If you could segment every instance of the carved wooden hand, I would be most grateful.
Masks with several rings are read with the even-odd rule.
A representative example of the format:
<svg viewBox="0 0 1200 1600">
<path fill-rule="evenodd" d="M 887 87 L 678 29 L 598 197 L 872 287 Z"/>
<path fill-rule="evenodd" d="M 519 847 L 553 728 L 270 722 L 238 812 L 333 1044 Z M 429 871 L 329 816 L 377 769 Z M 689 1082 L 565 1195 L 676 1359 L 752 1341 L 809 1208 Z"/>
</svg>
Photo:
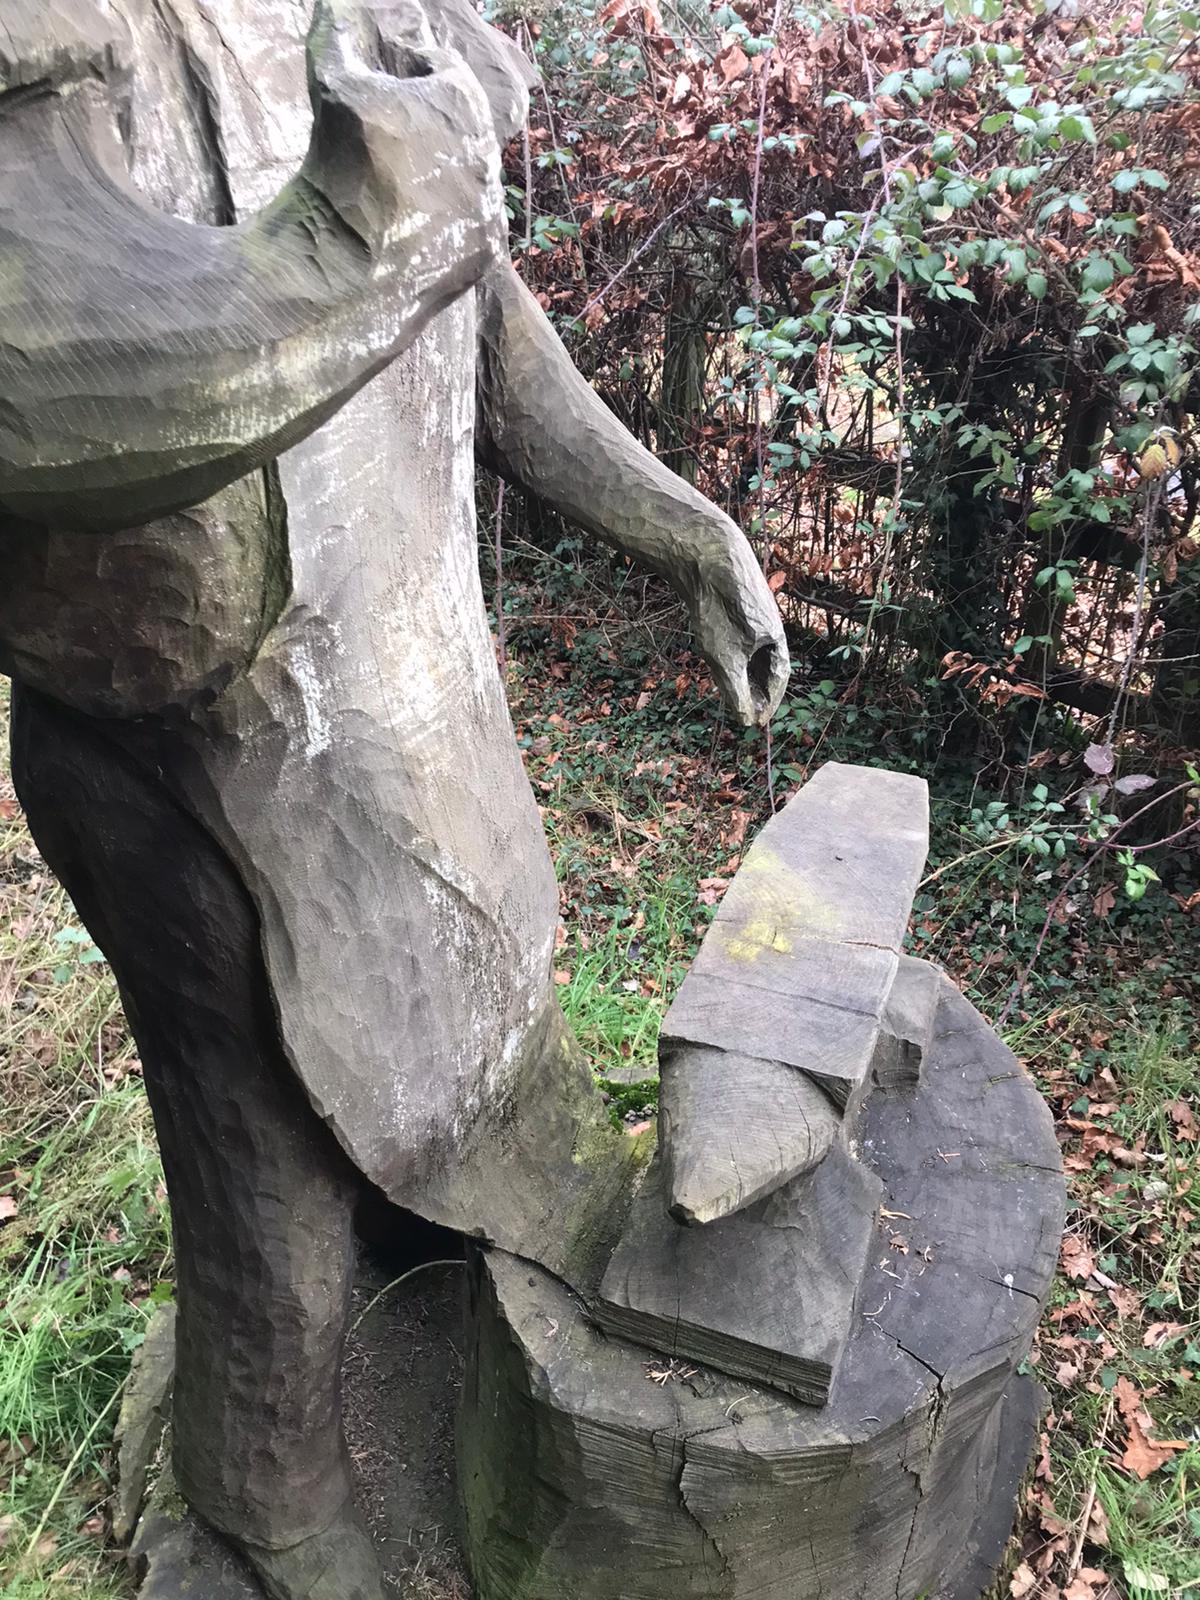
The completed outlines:
<svg viewBox="0 0 1200 1600">
<path fill-rule="evenodd" d="M 780 702 L 789 674 L 788 656 L 780 612 L 744 536 L 730 518 L 657 459 L 635 439 L 578 372 L 542 310 L 511 267 L 501 264 L 489 272 L 481 286 L 481 346 L 477 447 L 483 460 L 504 476 L 518 482 L 573 521 L 667 578 L 686 602 L 697 645 L 709 663 L 730 713 L 744 725 L 765 725 Z"/>
</svg>

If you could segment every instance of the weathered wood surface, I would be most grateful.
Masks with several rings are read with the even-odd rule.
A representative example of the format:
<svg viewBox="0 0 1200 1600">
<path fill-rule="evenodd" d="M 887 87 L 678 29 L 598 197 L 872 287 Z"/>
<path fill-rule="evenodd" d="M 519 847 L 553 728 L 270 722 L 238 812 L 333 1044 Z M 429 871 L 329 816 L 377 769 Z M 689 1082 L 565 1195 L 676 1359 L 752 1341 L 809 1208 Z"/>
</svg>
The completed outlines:
<svg viewBox="0 0 1200 1600">
<path fill-rule="evenodd" d="M 285 1051 L 314 1106 L 361 1170 L 396 1200 L 454 1227 L 487 1232 L 491 1213 L 470 1174 L 457 1194 L 451 1169 L 465 1145 L 484 1169 L 483 1136 L 504 1121 L 553 992 L 550 976 L 558 897 L 495 665 L 477 571 L 473 492 L 475 449 L 570 514 L 582 494 L 597 530 L 672 577 L 686 596 L 739 719 L 760 722 L 776 704 L 787 669 L 780 619 L 745 541 L 731 521 L 631 440 L 574 368 L 537 304 L 502 261 L 475 295 L 462 294 L 388 367 L 308 439 L 195 508 L 105 537 L 0 518 L 0 556 L 11 579 L 0 599 L 0 664 L 27 684 L 107 724 L 113 739 L 158 773 L 169 802 L 197 817 L 231 860 L 252 897 Z M 195 0 L 131 0 L 120 8 L 124 73 L 107 80 L 88 38 L 51 50 L 60 19 L 91 19 L 93 0 L 57 0 L 52 8 L 0 0 L 15 57 L 58 62 L 37 105 L 13 104 L 0 135 L 17 152 L 69 109 L 55 89 L 73 72 L 88 74 L 87 99 L 123 106 L 121 157 L 138 198 L 130 214 L 166 229 L 188 262 L 225 248 L 288 188 L 313 139 L 306 50 L 312 0 L 226 0 L 219 13 Z M 462 0 L 437 0 L 424 8 L 439 51 L 459 49 L 487 93 L 496 133 L 508 137 L 523 117 L 528 64 Z M 329 0 L 328 14 L 363 25 L 379 104 L 438 93 L 438 75 L 400 81 L 381 71 L 405 54 L 369 38 L 421 25 L 422 7 Z M 14 160 L 0 222 L 24 238 L 38 220 L 21 205 L 27 160 Z M 0 346 L 19 352 L 28 336 L 25 300 L 1 307 Z M 462 126 L 464 172 L 444 161 L 448 187 L 477 178 L 471 125 Z M 440 142 L 398 139 L 395 158 L 407 173 L 417 144 L 433 172 Z M 28 386 L 51 380 L 18 365 L 6 415 L 19 415 Z M 19 463 L 0 454 L 0 506 L 20 492 Z M 68 228 L 71 194 L 53 181 L 44 212 Z M 105 407 L 103 425 L 127 423 L 139 391 L 125 376 L 126 406 Z M 67 257 L 83 261 L 93 244 L 90 225 L 77 218 Z M 149 464 L 154 452 L 124 437 L 118 460 Z M 492 1172 L 503 1187 L 511 1145 L 497 1139 Z M 346 330 L 314 306 L 315 321 L 335 344 Z M 21 293 L 52 295 L 61 279 L 44 274 Z M 441 204 L 432 175 L 416 220 Z M 182 362 L 179 382 L 199 383 L 201 366 Z M 318 71 L 325 36 L 318 26 L 310 60 Z M 404 258 L 401 219 L 389 272 Z M 59 351 L 63 391 L 76 367 Z M 199 315 L 183 286 L 179 316 Z M 500 1231 L 499 1241 L 520 1250 L 529 1240 Z M 118 516 L 137 522 L 135 499 Z M 499 184 L 487 202 L 500 215 Z"/>
<path fill-rule="evenodd" d="M 118 753 L 158 775 L 164 803 L 196 818 L 232 863 L 254 902 L 269 987 L 286 1053 L 312 1103 L 362 1171 L 398 1200 L 414 1199 L 431 1172 L 443 1173 L 475 1124 L 499 1119 L 547 1000 L 557 903 L 551 866 L 495 666 L 477 570 L 473 493 L 478 332 L 473 295 L 463 295 L 432 321 L 412 346 L 320 429 L 273 465 L 180 515 L 112 536 L 20 528 L 0 517 L 0 552 L 16 578 L 0 601 L 0 663 L 27 684 L 102 722 Z M 204 236 L 267 207 L 303 162 L 313 126 L 305 64 L 312 0 L 228 0 L 219 13 L 192 0 L 161 8 L 136 0 L 120 9 L 132 33 L 124 157 L 143 200 Z M 487 1218 L 465 1216 L 450 1194 L 448 1222 L 481 1227 Z"/>
<path fill-rule="evenodd" d="M 826 1092 L 801 1071 L 783 1063 L 704 1046 L 677 1046 L 671 1054 L 660 1097 L 660 1129 L 670 1214 L 680 1223 L 704 1223 L 740 1210 L 818 1165 L 841 1132 L 843 1117 Z"/>
<path fill-rule="evenodd" d="M 917 1083 L 921 1065 L 931 1045 L 940 985 L 938 970 L 929 963 L 909 956 L 901 956 L 885 1005 L 871 1070 L 872 1083 L 882 1087 Z"/>
<path fill-rule="evenodd" d="M 391 6 L 387 47 L 360 8 L 338 0 L 318 0 L 309 41 L 307 73 L 315 120 L 300 170 L 256 215 L 208 229 L 154 209 L 131 184 L 111 113 L 134 61 L 134 32 L 121 14 L 87 0 L 59 1 L 35 23 L 27 0 L 6 0 L 5 16 L 45 62 L 53 92 L 25 95 L 3 118 L 4 163 L 0 173 L 0 243 L 9 276 L 5 323 L 19 334 L 0 345 L 0 509 L 39 524 L 118 529 L 198 503 L 305 438 L 405 348 L 439 311 L 476 283 L 505 250 L 490 111 L 480 85 L 459 56 L 439 51 L 419 7 Z M 18 60 L 9 75 L 27 79 L 29 65 Z"/>
<path fill-rule="evenodd" d="M 546 501 L 569 520 L 669 579 L 687 608 L 691 630 L 733 718 L 744 725 L 764 724 L 786 685 L 790 666 L 775 605 L 750 547 L 734 524 L 691 486 L 642 447 L 595 392 L 562 363 L 559 339 L 533 296 L 513 271 L 488 273 L 479 291 L 480 328 L 479 451 L 483 462 Z"/>
<path fill-rule="evenodd" d="M 499 146 L 525 117 L 529 68 L 466 0 L 0 0 L 0 240 L 11 280 L 0 298 L 0 667 L 16 679 L 27 743 L 23 786 L 33 828 L 76 880 L 88 925 L 115 967 L 156 1099 L 169 1183 L 183 1238 L 175 1456 L 180 1487 L 290 1598 L 347 1600 L 357 1535 L 347 1501 L 336 1386 L 350 1202 L 360 1174 L 414 1212 L 531 1255 L 587 1289 L 620 1217 L 628 1153 L 606 1125 L 594 1086 L 564 1043 L 551 977 L 558 908 L 554 876 L 497 671 L 478 574 L 474 503 L 476 453 L 673 580 L 737 720 L 764 723 L 781 696 L 788 657 L 777 607 L 739 529 L 629 437 L 592 391 L 503 257 Z M 302 1550 L 291 1583 L 256 1545 L 281 1546 L 335 1529 L 349 1554 L 314 1590 Z M 228 1089 L 246 1078 L 272 1111 L 239 1116 Z"/>
<path fill-rule="evenodd" d="M 343 1370 L 356 1501 L 381 1558 L 386 1595 L 467 1597 L 469 1591 L 456 1537 L 458 1520 L 453 1431 L 463 1367 L 463 1261 L 424 1273 L 397 1287 L 396 1274 L 444 1257 L 453 1243 L 393 1215 L 385 1241 L 359 1253 L 355 1277 L 355 1303 L 361 1316 L 350 1337 Z M 147 1479 L 154 1487 L 128 1557 L 144 1600 L 273 1600 L 233 1551 L 184 1506 L 169 1465 L 169 1449 L 159 1441 L 129 1432 L 122 1440 L 118 1489 L 122 1501 L 139 1504 Z M 174 1307 L 157 1311 L 147 1333 L 153 1356 L 148 1365 L 136 1359 L 121 1414 L 136 1421 L 150 1412 L 169 1429 L 169 1401 L 163 1409 L 162 1395 L 170 1386 Z M 347 1600 L 349 1590 L 342 1572 L 337 1600 Z"/>
<path fill-rule="evenodd" d="M 178 1304 L 172 1424 L 176 1481 L 189 1504 L 254 1558 L 251 1546 L 297 1551 L 296 1569 L 311 1580 L 294 1593 L 315 1600 L 379 1600 L 378 1592 L 348 1582 L 363 1541 L 348 1511 L 352 1491 L 349 1459 L 340 1426 L 340 1359 L 349 1303 L 357 1177 L 332 1135 L 297 1092 L 271 1015 L 252 905 L 229 862 L 194 820 L 167 802 L 154 776 L 114 750 L 104 731 L 25 689 L 14 694 L 13 769 L 42 851 L 111 961 L 136 1032 L 171 1196 Z M 337 1586 L 314 1587 L 302 1547 L 314 1529 L 345 1536 Z"/>
<path fill-rule="evenodd" d="M 156 1487 L 130 1550 L 131 1564 L 139 1580 L 139 1600 L 264 1600 L 264 1591 L 234 1551 L 186 1507 L 175 1486 L 169 1465 Z"/>
<path fill-rule="evenodd" d="M 750 1600 L 974 1600 L 1011 1524 L 1014 1485 L 1035 1437 L 1031 1385 L 1017 1375 L 1053 1274 L 1064 1211 L 1061 1171 L 1050 1116 L 1031 1081 L 971 1005 L 939 978 L 936 1025 L 919 1081 L 871 1093 L 858 1120 L 855 1142 L 884 1189 L 847 1348 L 824 1408 L 811 1408 L 781 1394 L 604 1335 L 563 1287 L 528 1265 L 493 1251 L 481 1270 L 460 1439 L 462 1481 L 478 1600 Z"/>
<path fill-rule="evenodd" d="M 853 1305 L 871 1242 L 881 1190 L 880 1180 L 838 1145 L 815 1168 L 752 1206 L 701 1229 L 684 1226 L 667 1216 L 662 1167 L 656 1163 L 641 1190 L 592 1310 L 601 1327 L 676 1359 L 702 1363 L 751 1382 L 773 1386 L 815 1405 L 825 1404 L 834 1370 L 850 1335 Z"/>
<path fill-rule="evenodd" d="M 133 1535 L 144 1505 L 151 1471 L 168 1422 L 170 1398 L 174 1380 L 176 1341 L 176 1306 L 167 1304 L 156 1312 L 147 1329 L 143 1343 L 135 1353 L 124 1391 L 114 1439 L 117 1452 L 117 1483 L 112 1506 L 112 1538 L 119 1544 L 127 1544 Z"/>
<path fill-rule="evenodd" d="M 673 1215 L 702 1224 L 739 1208 L 810 1168 L 828 1147 L 829 1122 L 808 1084 L 816 1084 L 841 1108 L 864 1089 L 876 1057 L 913 899 L 928 849 L 928 799 L 924 781 L 904 774 L 828 763 L 768 822 L 749 848 L 666 1018 L 661 1035 L 663 1138 Z M 787 1070 L 802 1073 L 809 1083 L 789 1086 Z M 751 1107 L 748 1115 L 736 1115 L 738 1100 Z"/>
</svg>

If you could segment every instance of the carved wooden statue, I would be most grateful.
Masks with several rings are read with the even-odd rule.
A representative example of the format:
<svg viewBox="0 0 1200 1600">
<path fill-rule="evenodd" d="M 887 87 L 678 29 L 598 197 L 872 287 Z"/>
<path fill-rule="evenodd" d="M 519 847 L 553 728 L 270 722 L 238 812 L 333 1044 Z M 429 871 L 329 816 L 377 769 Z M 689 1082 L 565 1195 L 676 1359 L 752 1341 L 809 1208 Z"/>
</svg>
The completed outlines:
<svg viewBox="0 0 1200 1600">
<path fill-rule="evenodd" d="M 588 1126 L 601 1168 L 610 1146 L 604 1115 L 568 1056 L 551 984 L 556 885 L 498 678 L 477 573 L 472 481 L 476 456 L 675 583 L 733 714 L 757 723 L 776 705 L 787 672 L 780 620 L 746 543 L 732 523 L 631 439 L 582 379 L 507 260 L 498 152 L 526 114 L 525 60 L 467 4 L 285 0 L 0 0 L 0 659 L 14 681 L 14 773 L 37 841 L 115 969 L 142 1055 L 175 1210 L 180 1313 L 174 1467 L 186 1499 L 244 1551 L 271 1596 L 341 1600 L 380 1595 L 373 1554 L 352 1515 L 336 1379 L 348 1303 L 352 1204 L 362 1175 L 422 1215 L 533 1255 L 569 1278 L 568 1255 L 587 1248 L 592 1173 L 571 1166 Z M 565 1143 L 554 1156 L 545 1096 L 562 1100 Z M 513 1104 L 539 1107 L 535 1143 L 513 1119 Z"/>
<path fill-rule="evenodd" d="M 477 572 L 472 482 L 477 458 L 675 584 L 731 714 L 749 725 L 769 718 L 786 682 L 786 650 L 774 601 L 735 525 L 634 442 L 580 377 L 506 258 L 498 152 L 526 115 L 526 62 L 461 0 L 6 0 L 3 0 L 0 6 L 0 664 L 14 681 L 13 771 L 37 841 L 115 969 L 145 1067 L 172 1199 L 179 1264 L 172 1459 L 184 1500 L 241 1553 L 270 1600 L 382 1600 L 378 1560 L 353 1508 L 337 1377 L 349 1306 L 353 1203 L 367 1181 L 403 1208 L 488 1243 L 473 1272 L 472 1373 L 461 1429 L 468 1544 L 480 1600 L 670 1600 L 687 1595 L 915 1594 L 977 1537 L 977 1508 L 1003 1524 L 1030 1414 L 1012 1378 L 1046 1285 L 1057 1181 L 1041 1103 L 966 1003 L 897 955 L 924 845 L 921 787 L 826 778 L 747 867 L 668 1021 L 663 1156 L 643 1180 L 638 1147 L 611 1129 L 552 998 L 555 881 L 497 677 Z M 925 1174 L 937 1219 L 965 1208 L 960 1237 L 1023 1259 L 960 1265 L 962 1347 L 941 1349 L 913 1307 L 874 1311 L 880 1199 Z M 987 1084 L 1013 1078 L 985 1153 L 1023 1173 L 986 1205 L 1021 1222 L 995 1238 L 929 1154 L 933 1138 L 968 1149 Z M 716 1388 L 643 1394 L 644 1345 L 712 1366 Z M 729 1101 L 743 1104 L 746 1137 L 729 1144 Z"/>
</svg>

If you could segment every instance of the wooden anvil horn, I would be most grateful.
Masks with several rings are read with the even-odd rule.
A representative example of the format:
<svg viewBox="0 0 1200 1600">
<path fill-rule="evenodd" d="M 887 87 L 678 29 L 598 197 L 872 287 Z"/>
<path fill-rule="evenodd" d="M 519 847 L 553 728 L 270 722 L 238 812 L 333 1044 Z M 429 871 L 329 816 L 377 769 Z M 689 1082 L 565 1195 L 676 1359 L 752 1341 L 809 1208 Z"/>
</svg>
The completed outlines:
<svg viewBox="0 0 1200 1600">
<path fill-rule="evenodd" d="M 0 257 L 0 511 L 37 524 L 99 530 L 137 524 L 200 501 L 304 438 L 412 341 L 432 316 L 479 279 L 502 250 L 503 222 L 497 146 L 485 97 L 460 57 L 435 48 L 419 7 L 319 0 L 307 44 L 314 129 L 302 170 L 261 213 L 234 227 L 199 226 L 156 211 L 132 188 L 112 130 L 112 84 L 95 73 L 100 61 L 118 78 L 120 50 L 81 20 L 84 0 L 52 0 L 39 25 L 61 33 L 25 50 L 35 69 L 0 61 Z"/>
</svg>

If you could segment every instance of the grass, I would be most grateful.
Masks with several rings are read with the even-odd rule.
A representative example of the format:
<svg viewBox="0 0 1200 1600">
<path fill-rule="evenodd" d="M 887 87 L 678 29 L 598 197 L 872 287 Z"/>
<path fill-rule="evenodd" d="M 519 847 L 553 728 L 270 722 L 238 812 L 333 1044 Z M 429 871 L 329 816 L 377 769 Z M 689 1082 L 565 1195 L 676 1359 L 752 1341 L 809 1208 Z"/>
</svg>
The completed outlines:
<svg viewBox="0 0 1200 1600">
<path fill-rule="evenodd" d="M 1200 1593 L 1200 1190 L 1195 1015 L 1196 926 L 1161 893 L 1103 923 L 1054 927 L 1034 984 L 1008 1026 L 1008 1040 L 1033 1068 L 1057 1118 L 1072 1191 L 1069 1235 L 1079 1246 L 1058 1286 L 1032 1362 L 1050 1397 L 1039 1472 L 1028 1489 L 1011 1590 L 1024 1600 L 1154 1600 Z M 144 1090 L 109 976 L 29 842 L 8 790 L 0 784 L 0 992 L 7 1020 L 0 1042 L 0 1198 L 9 1214 L 0 1235 L 0 1592 L 9 1600 L 114 1600 L 129 1593 L 124 1567 L 103 1543 L 115 1399 L 154 1300 L 171 1280 L 168 1220 Z M 686 674 L 662 676 L 646 641 L 619 649 L 602 629 L 563 648 L 519 635 L 509 682 L 515 719 L 556 861 L 565 922 L 555 963 L 562 1003 L 599 1074 L 626 1069 L 610 1088 L 617 1111 L 637 1117 L 652 1096 L 660 1018 L 768 801 L 760 743 L 714 725 L 712 702 Z M 913 947 L 942 961 L 990 1016 L 995 1014 L 1038 933 L 1052 888 L 1013 846 L 979 856 L 962 828 L 974 799 L 949 770 L 938 773 L 931 871 L 945 869 L 920 900 Z M 812 758 L 878 759 L 878 717 L 843 726 L 831 696 L 807 694 L 778 740 L 778 767 L 799 777 Z M 1142 1408 L 1152 1437 L 1185 1443 L 1142 1481 L 1124 1463 L 1131 1428 L 1120 1401 Z"/>
<path fill-rule="evenodd" d="M 559 968 L 560 997 L 566 1014 L 597 1072 L 603 1077 L 611 1066 L 644 1071 L 644 1080 L 656 1079 L 658 1034 L 666 1000 L 686 968 L 702 930 L 696 914 L 696 880 L 687 860 L 687 840 L 683 830 L 658 818 L 653 833 L 645 826 L 635 835 L 614 825 L 611 838 L 603 840 L 610 871 L 633 887 L 638 901 L 594 904 L 567 929 L 566 965 Z M 576 825 L 551 817 L 548 832 L 565 894 L 587 883 L 593 824 L 589 823 L 583 848 Z M 625 816 L 614 804 L 615 815 Z"/>
<path fill-rule="evenodd" d="M 1074 1169 L 1068 1235 L 1082 1240 L 1096 1267 L 1086 1278 L 1060 1279 L 1041 1342 L 1039 1374 L 1050 1393 L 1051 1474 L 1038 1503 L 1052 1541 L 1057 1521 L 1095 1497 L 1094 1524 L 1103 1534 L 1108 1569 L 1134 1600 L 1184 1593 L 1200 1586 L 1200 1321 L 1197 1284 L 1197 1220 L 1200 1216 L 1200 1173 L 1194 1141 L 1180 1139 L 1180 1124 L 1169 1108 L 1187 1107 L 1196 1089 L 1196 1061 L 1180 1034 L 1163 1029 L 1120 1044 L 1106 1064 L 1105 1099 L 1078 1098 L 1066 1108 L 1077 1128 L 1066 1152 Z M 1120 1467 L 1121 1401 L 1127 1383 L 1143 1398 L 1161 1437 L 1186 1443 L 1143 1483 Z"/>
<path fill-rule="evenodd" d="M 106 1600 L 129 1592 L 122 1566 L 103 1545 L 104 1507 L 111 1489 L 110 1442 L 120 1388 L 144 1328 L 152 1296 L 169 1277 L 169 1226 L 151 1118 L 111 977 L 82 933 L 70 903 L 36 857 L 6 781 L 0 781 L 0 999 L 6 1020 L 0 1048 L 0 1286 L 0 1591 L 10 1600 Z"/>
</svg>

